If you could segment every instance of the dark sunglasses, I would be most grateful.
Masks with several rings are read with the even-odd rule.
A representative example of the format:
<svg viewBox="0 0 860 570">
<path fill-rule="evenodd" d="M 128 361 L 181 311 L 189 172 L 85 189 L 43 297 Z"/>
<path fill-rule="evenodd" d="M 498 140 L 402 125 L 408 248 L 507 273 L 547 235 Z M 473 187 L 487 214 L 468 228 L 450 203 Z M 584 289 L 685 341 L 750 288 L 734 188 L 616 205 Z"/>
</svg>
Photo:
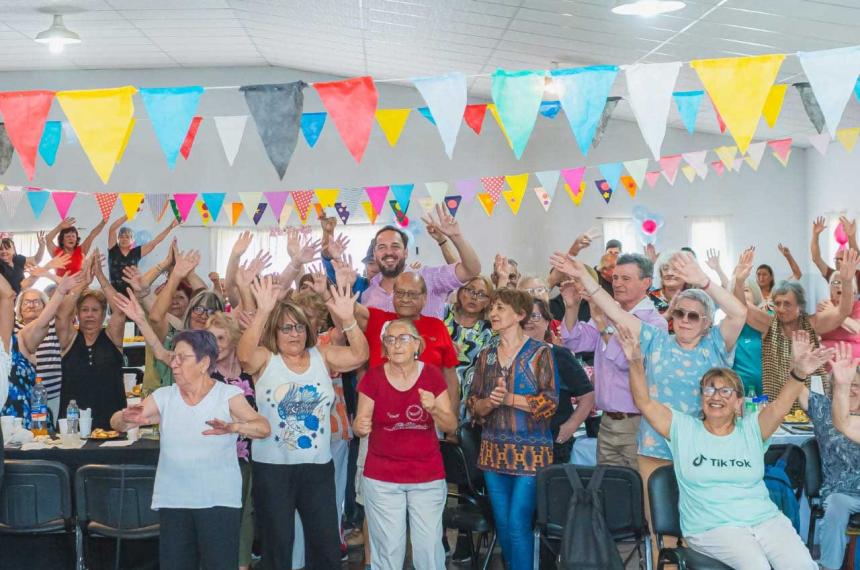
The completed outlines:
<svg viewBox="0 0 860 570">
<path fill-rule="evenodd" d="M 685 310 L 676 308 L 672 312 L 672 318 L 676 320 L 682 320 L 686 319 L 691 323 L 697 323 L 703 318 L 701 314 L 695 311 L 685 311 Z"/>
</svg>

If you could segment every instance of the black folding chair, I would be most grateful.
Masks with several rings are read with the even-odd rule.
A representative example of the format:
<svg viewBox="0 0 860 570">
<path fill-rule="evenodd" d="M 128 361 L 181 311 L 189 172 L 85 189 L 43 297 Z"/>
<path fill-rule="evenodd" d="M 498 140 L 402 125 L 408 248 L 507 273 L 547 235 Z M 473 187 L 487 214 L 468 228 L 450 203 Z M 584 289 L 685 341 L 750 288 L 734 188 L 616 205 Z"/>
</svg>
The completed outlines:
<svg viewBox="0 0 860 570">
<path fill-rule="evenodd" d="M 477 450 L 480 444 L 480 429 L 465 424 L 458 429 L 459 444 L 444 441 L 440 443 L 446 475 L 446 481 L 449 485 L 449 497 L 457 499 L 458 505 L 444 508 L 443 523 L 445 528 L 451 528 L 468 533 L 469 537 L 468 543 L 472 569 L 487 569 L 498 536 L 493 523 L 492 509 L 489 499 L 483 490 L 483 474 L 477 467 Z M 486 545 L 487 552 L 481 565 L 479 558 L 481 545 Z M 450 491 L 451 486 L 456 486 L 457 492 Z"/>
<path fill-rule="evenodd" d="M 801 447 L 793 444 L 774 444 L 769 447 L 765 454 L 764 461 L 766 465 L 774 465 L 781 457 L 786 456 L 786 466 L 785 470 L 797 499 L 799 500 L 803 494 L 806 475 L 806 457 L 804 452 Z"/>
<path fill-rule="evenodd" d="M 126 465 L 84 465 L 77 470 L 75 478 L 76 506 L 78 522 L 77 526 L 78 568 L 86 567 L 86 538 L 91 537 L 113 538 L 117 541 L 116 561 L 120 556 L 120 543 L 122 539 L 137 540 L 151 539 L 159 536 L 159 521 L 157 513 L 151 509 L 156 466 Z"/>
<path fill-rule="evenodd" d="M 807 440 L 802 444 L 801 448 L 805 458 L 805 464 L 803 488 L 810 508 L 810 518 L 806 544 L 807 548 L 811 551 L 814 543 L 816 524 L 824 515 L 823 503 L 820 492 L 823 481 L 823 474 L 819 447 L 816 439 L 812 438 Z"/>
<path fill-rule="evenodd" d="M 625 565 L 632 559 L 634 552 L 639 553 L 640 567 L 650 567 L 651 545 L 644 510 L 643 484 L 638 472 L 630 468 L 617 466 L 605 466 L 606 470 L 600 488 L 602 495 L 607 526 L 616 543 L 634 543 L 636 547 L 624 561 Z M 571 465 L 554 465 L 537 472 L 537 511 L 536 524 L 539 541 L 545 545 L 555 557 L 559 556 L 560 544 L 566 523 L 569 501 L 573 491 L 564 469 Z M 575 466 L 584 486 L 588 485 L 595 468 L 590 466 Z"/>
<path fill-rule="evenodd" d="M 662 570 L 666 564 L 676 564 L 679 570 L 731 570 L 731 567 L 681 544 L 675 548 L 664 547 L 663 539 L 665 535 L 681 537 L 679 506 L 679 492 L 673 466 L 668 465 L 656 469 L 649 479 L 648 484 L 652 530 L 656 537 L 659 550 L 657 570 Z"/>
</svg>

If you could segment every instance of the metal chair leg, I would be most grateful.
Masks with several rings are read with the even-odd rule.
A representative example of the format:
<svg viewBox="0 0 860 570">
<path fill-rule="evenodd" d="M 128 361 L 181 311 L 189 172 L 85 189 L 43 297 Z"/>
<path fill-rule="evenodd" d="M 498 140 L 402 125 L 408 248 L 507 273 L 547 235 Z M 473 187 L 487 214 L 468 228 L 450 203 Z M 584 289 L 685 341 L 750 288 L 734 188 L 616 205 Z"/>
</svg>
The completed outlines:
<svg viewBox="0 0 860 570">
<path fill-rule="evenodd" d="M 493 554 L 497 539 L 497 533 L 495 529 L 494 529 L 488 546 L 487 551 L 482 568 L 482 570 L 487 570 L 488 566 Z"/>
<path fill-rule="evenodd" d="M 86 570 L 86 567 L 84 551 L 84 542 L 83 533 L 80 525 L 76 524 L 75 527 L 75 542 L 76 564 L 76 570 Z"/>
<path fill-rule="evenodd" d="M 649 535 L 646 534 L 644 538 L 645 552 L 645 566 L 646 570 L 653 570 L 653 564 L 652 543 Z"/>
</svg>

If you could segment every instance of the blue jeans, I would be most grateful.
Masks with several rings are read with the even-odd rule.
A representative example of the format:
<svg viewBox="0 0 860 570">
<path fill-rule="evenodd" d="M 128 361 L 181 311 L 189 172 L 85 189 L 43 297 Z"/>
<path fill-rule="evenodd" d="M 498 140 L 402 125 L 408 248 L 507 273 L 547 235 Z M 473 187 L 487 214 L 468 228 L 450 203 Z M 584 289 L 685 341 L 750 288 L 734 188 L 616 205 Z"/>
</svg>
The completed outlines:
<svg viewBox="0 0 860 570">
<path fill-rule="evenodd" d="M 504 558 L 508 563 L 510 570 L 533 570 L 533 561 L 534 537 L 532 531 L 533 518 L 536 506 L 536 476 L 518 476 L 485 471 L 484 476 L 487 490 L 492 506 L 496 527 Z"/>
</svg>

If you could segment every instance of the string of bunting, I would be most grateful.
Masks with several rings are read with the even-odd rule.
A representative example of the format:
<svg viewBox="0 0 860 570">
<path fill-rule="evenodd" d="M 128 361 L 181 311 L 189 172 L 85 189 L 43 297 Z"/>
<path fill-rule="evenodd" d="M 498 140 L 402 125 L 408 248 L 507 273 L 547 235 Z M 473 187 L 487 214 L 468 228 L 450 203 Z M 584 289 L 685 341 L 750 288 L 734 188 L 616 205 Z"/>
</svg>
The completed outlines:
<svg viewBox="0 0 860 570">
<path fill-rule="evenodd" d="M 624 65 L 599 65 L 566 69 L 514 71 L 499 69 L 490 76 L 492 103 L 467 104 L 467 76 L 459 72 L 409 79 L 427 104 L 415 110 L 437 127 L 447 156 L 452 157 L 463 121 L 479 135 L 488 110 L 494 117 L 517 159 L 523 155 L 539 114 L 552 119 L 563 110 L 583 156 L 598 143 L 619 98 L 609 96 L 620 72 L 625 72 L 629 104 L 654 159 L 658 161 L 673 100 L 686 128 L 693 133 L 704 95 L 711 100 L 722 132 L 729 131 L 740 153 L 746 153 L 762 116 L 772 128 L 779 115 L 789 85 L 774 83 L 786 54 L 769 54 L 756 56 L 697 60 L 686 62 Z M 56 92 L 43 90 L 0 93 L 0 175 L 6 172 L 15 151 L 29 180 L 33 180 L 38 153 L 49 166 L 54 164 L 61 137 L 76 139 L 102 181 L 107 185 L 114 167 L 124 154 L 136 122 L 134 95 L 138 94 L 171 170 L 179 157 L 188 158 L 203 118 L 195 113 L 205 91 L 228 88 L 194 86 L 159 88 L 124 87 Z M 349 153 L 360 163 L 376 122 L 392 147 L 398 142 L 412 109 L 379 109 L 375 79 L 367 76 L 312 84 L 326 112 L 304 112 L 305 82 L 239 86 L 264 147 L 281 180 L 288 167 L 301 132 L 306 143 L 313 148 L 327 124 L 333 123 Z M 789 54 L 798 58 L 808 81 L 793 84 L 816 131 L 834 138 L 852 90 L 860 100 L 860 45 L 845 48 Z M 228 163 L 233 166 L 246 129 L 248 114 L 213 117 Z M 703 90 L 673 92 L 680 68 L 687 63 L 697 74 Z M 47 121 L 54 98 L 58 102 L 68 121 Z M 544 101 L 546 86 L 551 83 L 561 95 L 557 101 Z"/>
<path fill-rule="evenodd" d="M 767 150 L 782 166 L 787 166 L 792 152 L 792 137 L 751 143 L 744 153 L 735 145 L 659 157 L 655 170 L 649 170 L 650 158 L 550 170 L 460 179 L 451 184 L 445 181 L 423 182 L 427 195 L 416 196 L 414 183 L 360 187 L 356 188 L 324 187 L 311 189 L 259 192 L 238 192 L 238 201 L 227 202 L 227 192 L 187 193 L 92 193 L 41 188 L 0 185 L 0 203 L 12 219 L 25 196 L 35 218 L 40 218 L 51 199 L 59 217 L 65 219 L 78 195 L 95 199 L 103 219 L 108 220 L 118 200 L 130 221 L 136 217 L 145 204 L 156 221 L 160 221 L 169 208 L 180 222 L 186 222 L 192 211 L 197 211 L 204 226 L 216 222 L 225 210 L 232 226 L 238 225 L 243 213 L 257 226 L 268 210 L 277 226 L 286 227 L 294 211 L 303 225 L 308 222 L 312 211 L 319 216 L 328 213 L 338 216 L 344 224 L 365 218 L 373 225 L 388 206 L 393 220 L 406 228 L 409 224 L 408 212 L 412 201 L 418 202 L 423 211 L 430 211 L 437 204 L 444 204 L 454 217 L 463 205 L 478 203 L 488 216 L 492 216 L 499 202 L 504 202 L 516 216 L 532 181 L 534 195 L 545 211 L 549 211 L 560 184 L 576 207 L 581 204 L 591 179 L 600 197 L 608 204 L 615 192 L 626 190 L 633 198 L 644 184 L 653 189 L 662 181 L 674 187 L 680 172 L 690 183 L 705 179 L 712 170 L 719 176 L 740 171 L 744 164 L 757 172 Z M 860 127 L 837 130 L 837 139 L 846 152 L 853 152 L 860 135 Z M 827 153 L 831 141 L 828 133 L 809 135 L 809 143 L 823 154 Z"/>
</svg>

